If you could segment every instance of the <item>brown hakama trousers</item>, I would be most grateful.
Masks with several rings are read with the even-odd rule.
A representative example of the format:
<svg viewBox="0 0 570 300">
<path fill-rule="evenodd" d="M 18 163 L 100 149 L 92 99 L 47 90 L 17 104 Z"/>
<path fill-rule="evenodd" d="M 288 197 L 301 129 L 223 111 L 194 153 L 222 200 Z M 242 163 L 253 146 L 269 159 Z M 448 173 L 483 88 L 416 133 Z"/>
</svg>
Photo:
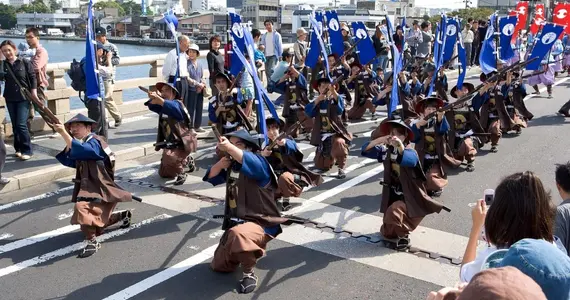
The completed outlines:
<svg viewBox="0 0 570 300">
<path fill-rule="evenodd" d="M 315 167 L 322 170 L 327 170 L 331 169 L 335 162 L 337 163 L 339 168 L 342 169 L 345 167 L 348 155 L 348 146 L 344 138 L 337 136 L 331 136 L 332 142 L 332 147 L 330 156 L 324 156 L 318 149 L 314 159 Z"/>
<path fill-rule="evenodd" d="M 86 201 L 77 201 L 74 207 L 74 211 L 70 223 L 73 225 L 80 225 L 81 230 L 85 235 L 86 240 L 91 240 L 102 234 L 105 228 L 114 224 L 121 220 L 120 213 L 113 213 L 114 208 L 116 207 L 117 203 Z"/>
<path fill-rule="evenodd" d="M 502 134 L 501 129 L 501 123 L 499 119 L 495 120 L 492 120 L 488 128 L 488 131 L 491 135 L 491 145 L 494 146 L 498 145 L 500 139 Z"/>
<path fill-rule="evenodd" d="M 366 99 L 364 103 L 361 105 L 355 104 L 348 112 L 348 119 L 351 120 L 357 120 L 362 119 L 363 116 L 367 109 L 368 110 L 372 113 L 375 113 L 375 107 L 372 103 L 371 99 Z"/>
<path fill-rule="evenodd" d="M 251 273 L 256 265 L 257 259 L 261 258 L 265 253 L 266 246 L 269 241 L 273 239 L 270 235 L 267 235 L 261 226 L 252 222 L 247 222 L 233 227 L 225 232 L 220 241 L 220 243 L 215 251 L 213 259 L 211 263 L 211 267 L 214 271 L 221 272 L 233 272 L 241 264 L 243 273 Z"/>
<path fill-rule="evenodd" d="M 391 204 L 386 211 L 383 216 L 383 224 L 380 229 L 382 236 L 388 239 L 394 239 L 404 237 L 417 228 L 417 227 L 423 219 L 423 217 L 410 218 L 407 214 L 407 209 L 406 205 L 404 201 L 399 200 Z"/>
<path fill-rule="evenodd" d="M 477 151 L 473 145 L 473 140 L 469 137 L 465 137 L 461 143 L 457 152 L 454 156 L 456 159 L 461 161 L 465 160 L 468 162 L 473 162 L 474 158 L 477 153 Z"/>
<path fill-rule="evenodd" d="M 277 197 L 286 197 L 284 198 L 293 197 L 300 197 L 303 188 L 296 183 L 295 184 L 294 178 L 294 174 L 289 172 L 285 172 L 279 176 L 278 181 L 278 186 Z"/>
<path fill-rule="evenodd" d="M 184 168 L 188 163 L 188 156 L 191 154 L 183 149 L 175 148 L 177 149 L 164 149 L 162 155 L 161 162 L 158 174 L 163 178 L 174 178 L 178 175 L 184 173 Z"/>
<path fill-rule="evenodd" d="M 427 182 L 426 183 L 426 190 L 431 191 L 438 191 L 442 189 L 448 184 L 448 180 L 444 178 L 444 177 L 441 170 L 440 164 L 441 163 L 437 162 L 432 164 L 430 169 L 426 173 Z"/>
</svg>

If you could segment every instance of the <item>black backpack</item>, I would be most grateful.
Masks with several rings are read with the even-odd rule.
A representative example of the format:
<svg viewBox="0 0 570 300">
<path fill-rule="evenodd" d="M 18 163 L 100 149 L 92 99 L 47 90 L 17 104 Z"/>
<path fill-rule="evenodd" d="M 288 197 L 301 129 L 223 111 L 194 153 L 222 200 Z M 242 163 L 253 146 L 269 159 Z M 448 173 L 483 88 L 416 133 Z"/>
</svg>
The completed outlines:
<svg viewBox="0 0 570 300">
<path fill-rule="evenodd" d="M 78 62 L 75 58 L 70 65 L 70 69 L 66 72 L 72 81 L 71 86 L 74 90 L 79 92 L 81 99 L 81 93 L 86 91 L 86 79 L 83 67 L 85 63 L 84 59 Z"/>
</svg>

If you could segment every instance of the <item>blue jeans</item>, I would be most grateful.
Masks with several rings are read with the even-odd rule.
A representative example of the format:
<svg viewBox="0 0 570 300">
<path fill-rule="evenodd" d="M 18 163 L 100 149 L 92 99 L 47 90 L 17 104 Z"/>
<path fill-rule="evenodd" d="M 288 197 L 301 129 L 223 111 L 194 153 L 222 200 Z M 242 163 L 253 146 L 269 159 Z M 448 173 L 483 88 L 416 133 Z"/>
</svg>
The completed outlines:
<svg viewBox="0 0 570 300">
<path fill-rule="evenodd" d="M 11 122 L 13 128 L 14 138 L 14 147 L 16 151 L 24 155 L 33 155 L 31 144 L 31 140 L 27 126 L 27 119 L 29 114 L 30 106 L 29 101 L 6 101 L 6 106 L 8 110 Z"/>
<path fill-rule="evenodd" d="M 198 93 L 195 91 L 190 90 L 188 100 L 187 107 L 190 117 L 191 117 L 190 124 L 194 129 L 198 129 L 201 125 L 202 121 L 203 103 L 203 93 Z"/>
<path fill-rule="evenodd" d="M 383 71 L 386 71 L 386 69 L 388 65 L 389 60 L 387 55 L 382 55 L 377 58 L 377 65 L 381 67 Z M 373 70 L 376 71 L 376 70 L 377 69 Z"/>
<path fill-rule="evenodd" d="M 273 73 L 273 70 L 276 65 L 278 61 L 278 57 L 276 56 L 268 56 L 270 57 L 266 57 L 265 70 L 267 82 L 268 84 L 271 80 L 270 78 Z"/>
</svg>

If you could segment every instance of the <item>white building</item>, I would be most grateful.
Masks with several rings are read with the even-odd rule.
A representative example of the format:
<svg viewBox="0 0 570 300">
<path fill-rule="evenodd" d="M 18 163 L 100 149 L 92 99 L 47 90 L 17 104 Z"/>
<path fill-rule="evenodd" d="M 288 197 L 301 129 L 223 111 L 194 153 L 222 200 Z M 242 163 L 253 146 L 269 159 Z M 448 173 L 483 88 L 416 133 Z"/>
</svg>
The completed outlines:
<svg viewBox="0 0 570 300">
<path fill-rule="evenodd" d="M 63 8 L 73 9 L 80 8 L 80 0 L 63 0 L 59 1 L 63 10 Z"/>
<path fill-rule="evenodd" d="M 265 28 L 264 23 L 267 20 L 271 20 L 274 24 L 277 30 L 279 27 L 279 22 L 281 21 L 282 9 L 279 0 L 245 0 L 245 1 L 241 10 L 241 15 L 244 22 L 252 21 L 252 27 L 260 30 Z"/>
<path fill-rule="evenodd" d="M 190 6 L 188 10 L 189 12 L 192 11 L 204 11 L 208 10 L 208 0 L 189 0 Z"/>
<path fill-rule="evenodd" d="M 175 14 L 179 15 L 185 14 L 186 11 L 184 7 L 183 2 L 182 0 L 147 0 L 148 5 L 153 11 L 154 12 L 159 14 L 164 13 L 171 9 L 172 9 Z M 139 4 L 141 0 L 138 0 Z"/>
<path fill-rule="evenodd" d="M 18 30 L 19 29 L 24 29 L 28 27 L 54 28 L 58 28 L 65 32 L 70 32 L 72 29 L 72 21 L 76 19 L 81 18 L 81 14 L 70 14 L 48 13 L 20 13 L 16 15 Z"/>
<path fill-rule="evenodd" d="M 384 14 L 393 15 L 399 18 L 404 16 L 409 17 L 420 17 L 412 14 L 415 14 L 414 6 L 415 8 L 415 0 L 403 0 L 398 2 L 394 2 L 389 0 L 374 0 L 370 1 L 358 1 L 356 4 L 358 10 L 371 10 L 382 11 Z"/>
<path fill-rule="evenodd" d="M 21 7 L 19 6 L 30 4 L 31 1 L 29 0 L 9 0 L 9 5 L 17 7 Z"/>
</svg>

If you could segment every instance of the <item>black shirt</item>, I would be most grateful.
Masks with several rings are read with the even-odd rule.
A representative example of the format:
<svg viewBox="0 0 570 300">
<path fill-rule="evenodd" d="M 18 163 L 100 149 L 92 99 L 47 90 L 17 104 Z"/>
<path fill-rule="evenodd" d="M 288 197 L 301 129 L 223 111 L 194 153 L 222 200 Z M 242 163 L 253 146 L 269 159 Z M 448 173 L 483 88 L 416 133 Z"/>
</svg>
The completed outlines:
<svg viewBox="0 0 570 300">
<path fill-rule="evenodd" d="M 214 79 L 217 74 L 220 73 L 224 73 L 224 57 L 220 52 L 211 50 L 207 55 L 208 68 L 210 73 L 210 79 Z"/>
<path fill-rule="evenodd" d="M 31 91 L 31 87 L 37 87 L 37 81 L 35 73 L 32 65 L 30 61 L 17 58 L 12 65 L 6 59 L 4 62 L 5 84 L 4 97 L 7 102 L 29 101 L 22 96 L 20 92 L 20 87 L 14 79 L 8 70 L 10 67 L 15 76 L 19 81 L 21 85 Z"/>
</svg>

